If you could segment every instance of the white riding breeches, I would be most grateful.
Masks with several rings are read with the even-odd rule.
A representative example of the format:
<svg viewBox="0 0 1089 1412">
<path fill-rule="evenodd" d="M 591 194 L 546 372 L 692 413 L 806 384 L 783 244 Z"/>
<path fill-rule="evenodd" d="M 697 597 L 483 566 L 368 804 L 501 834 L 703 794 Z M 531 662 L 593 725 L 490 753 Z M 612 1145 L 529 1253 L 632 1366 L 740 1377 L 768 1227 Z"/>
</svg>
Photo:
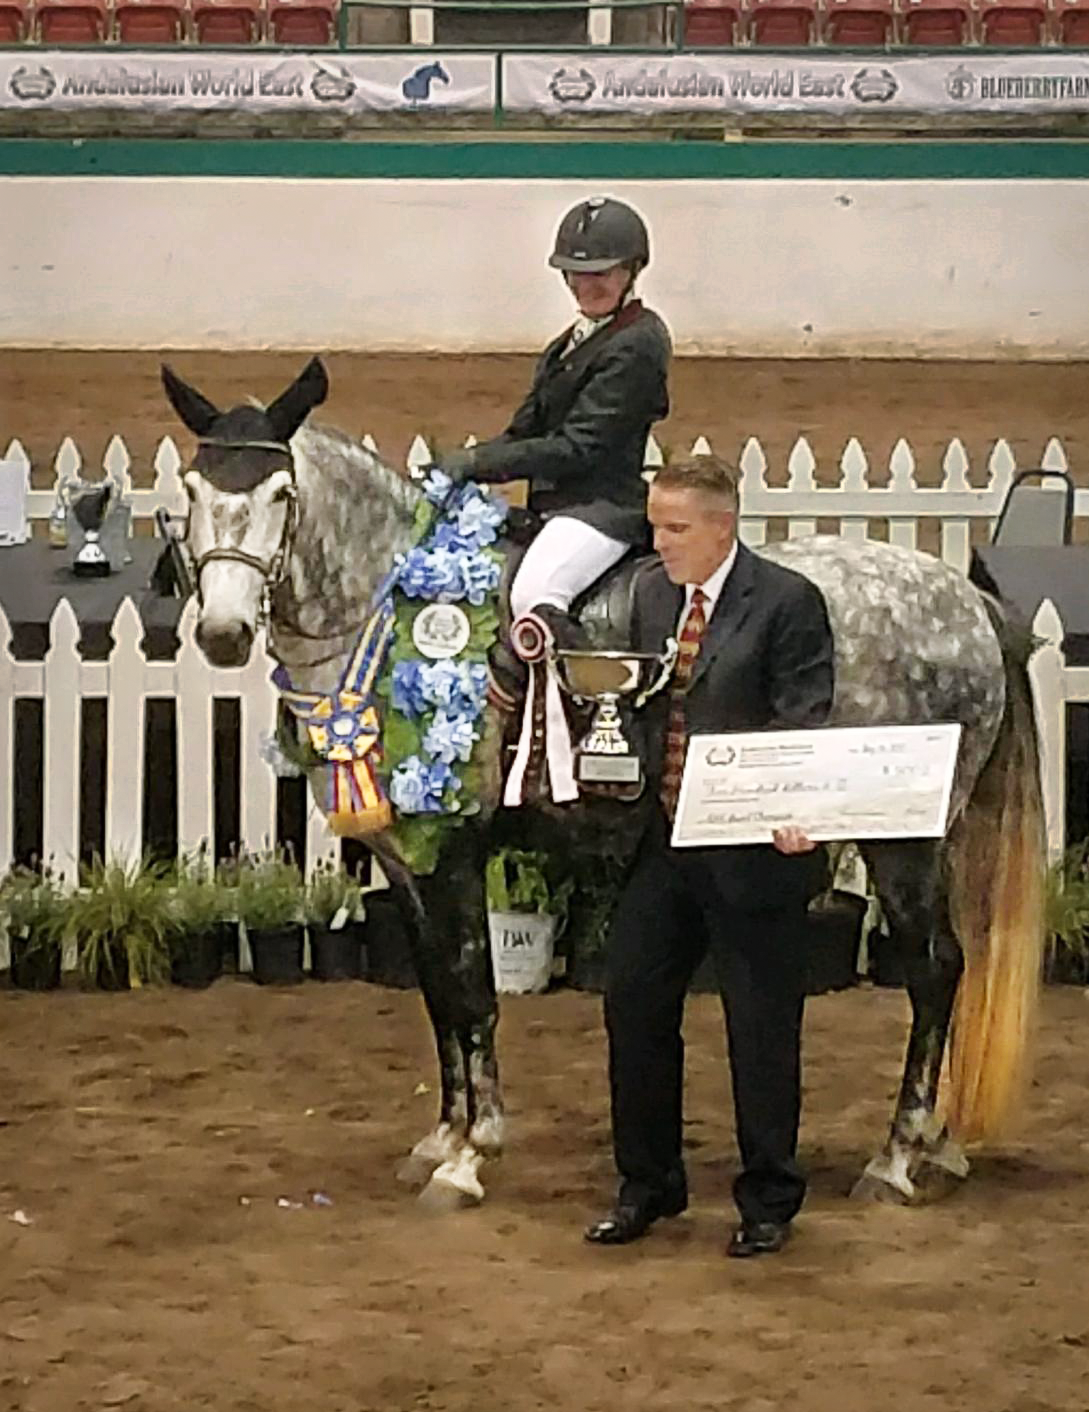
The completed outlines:
<svg viewBox="0 0 1089 1412">
<path fill-rule="evenodd" d="M 511 589 L 512 618 L 517 619 L 539 604 L 548 604 L 566 613 L 575 597 L 598 579 L 628 551 L 628 544 L 613 538 L 573 517 L 557 516 L 547 521 L 526 552 L 516 572 Z"/>
</svg>

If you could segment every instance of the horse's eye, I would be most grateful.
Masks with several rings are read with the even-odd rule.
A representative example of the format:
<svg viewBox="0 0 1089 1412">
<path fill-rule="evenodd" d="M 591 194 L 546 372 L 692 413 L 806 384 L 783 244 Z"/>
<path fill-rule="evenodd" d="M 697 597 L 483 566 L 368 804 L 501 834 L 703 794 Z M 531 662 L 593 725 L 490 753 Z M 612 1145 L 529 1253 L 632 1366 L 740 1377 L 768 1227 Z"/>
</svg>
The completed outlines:
<svg viewBox="0 0 1089 1412">
<path fill-rule="evenodd" d="M 284 485 L 278 489 L 272 498 L 274 503 L 283 503 L 292 498 L 293 492 L 291 485 Z"/>
</svg>

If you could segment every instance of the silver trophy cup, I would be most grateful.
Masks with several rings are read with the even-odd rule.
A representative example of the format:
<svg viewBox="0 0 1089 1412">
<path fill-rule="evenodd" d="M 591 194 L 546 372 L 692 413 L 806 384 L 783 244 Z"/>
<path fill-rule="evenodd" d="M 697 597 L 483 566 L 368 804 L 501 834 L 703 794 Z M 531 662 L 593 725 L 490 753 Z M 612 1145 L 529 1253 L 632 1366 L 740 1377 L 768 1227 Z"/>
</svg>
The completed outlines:
<svg viewBox="0 0 1089 1412">
<path fill-rule="evenodd" d="M 670 638 L 663 653 L 646 653 L 618 650 L 555 649 L 551 657 L 562 689 L 576 702 L 596 705 L 589 729 L 576 746 L 576 777 L 581 784 L 621 797 L 637 797 L 644 785 L 641 760 L 626 736 L 619 706 L 627 698 L 636 710 L 668 683 L 677 657 L 677 642 Z"/>
</svg>

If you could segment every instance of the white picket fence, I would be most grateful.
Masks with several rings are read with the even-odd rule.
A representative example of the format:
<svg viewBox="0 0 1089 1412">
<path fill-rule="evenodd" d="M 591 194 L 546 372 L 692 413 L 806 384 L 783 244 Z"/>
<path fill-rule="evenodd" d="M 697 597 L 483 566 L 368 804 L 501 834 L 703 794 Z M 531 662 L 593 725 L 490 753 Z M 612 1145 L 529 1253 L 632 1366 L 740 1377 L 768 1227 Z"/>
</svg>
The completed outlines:
<svg viewBox="0 0 1089 1412">
<path fill-rule="evenodd" d="M 973 525 L 987 532 L 997 516 L 1018 466 L 1008 442 L 996 440 L 987 461 L 985 482 L 972 485 L 969 458 L 961 441 L 954 439 L 943 454 L 941 486 L 925 487 L 918 484 L 915 455 L 906 439 L 898 440 L 888 460 L 886 485 L 870 483 L 870 461 L 857 439 L 849 440 L 840 458 L 836 477 L 820 478 L 834 483 L 818 484 L 817 464 L 808 441 L 799 437 L 787 459 L 787 482 L 781 486 L 768 485 L 768 461 L 761 443 L 752 437 L 741 454 L 741 534 L 746 543 L 756 546 L 766 541 L 770 520 L 784 520 L 791 538 L 815 533 L 818 522 L 834 521 L 846 538 L 863 539 L 870 535 L 873 521 L 887 521 L 890 542 L 910 549 L 917 546 L 924 521 L 940 522 L 940 557 L 964 571 L 968 568 Z M 182 460 L 173 439 L 163 438 L 153 459 L 154 480 L 149 488 L 132 489 L 132 460 L 121 437 L 113 437 L 102 460 L 105 471 L 124 486 L 132 501 L 134 519 L 149 518 L 160 505 L 174 514 L 185 514 L 186 499 L 181 480 Z M 58 480 L 81 471 L 82 458 L 71 438 L 64 439 L 54 460 Z M 1066 471 L 1069 465 L 1061 441 L 1051 438 L 1034 468 Z M 46 519 L 54 501 L 54 490 L 30 490 L 27 511 L 31 519 Z M 427 465 L 433 458 L 423 437 L 415 437 L 407 457 L 408 466 Z M 30 460 L 18 440 L 11 442 L 5 457 L 25 467 L 29 486 Z M 1075 493 L 1075 518 L 1089 518 L 1089 487 Z M 652 436 L 648 441 L 646 461 L 649 468 L 662 464 L 662 452 Z M 693 453 L 712 449 L 702 436 L 693 444 Z M 363 436 L 364 443 L 376 450 L 373 438 Z"/>
<path fill-rule="evenodd" d="M 244 848 L 260 849 L 276 837 L 276 783 L 260 747 L 275 725 L 276 692 L 270 681 L 272 664 L 260 644 L 243 670 L 218 670 L 209 666 L 193 641 L 194 607 L 190 604 L 180 626 L 181 651 L 173 662 L 147 661 L 140 648 L 142 626 L 132 601 L 124 602 L 113 625 L 114 648 L 107 662 L 83 662 L 77 651 L 79 632 L 71 604 L 62 600 L 52 618 L 50 651 L 43 662 L 16 662 L 10 654 L 10 625 L 0 609 L 0 776 L 10 784 L 0 799 L 0 868 L 11 860 L 17 802 L 12 796 L 15 696 L 39 697 L 44 703 L 43 853 L 59 870 L 74 873 L 78 848 L 81 699 L 98 695 L 108 699 L 108 760 L 105 843 L 108 854 L 136 854 L 142 837 L 143 752 L 133 746 L 143 739 L 144 704 L 148 697 L 176 698 L 179 846 L 193 849 L 213 835 L 213 698 L 237 697 L 240 711 L 240 841 Z M 989 530 L 1017 468 L 1008 444 L 997 441 L 989 458 L 985 485 L 972 487 L 964 446 L 954 440 L 944 455 L 942 488 L 926 489 L 916 484 L 914 455 L 905 440 L 898 442 L 891 455 L 887 486 L 869 485 L 867 457 L 853 439 L 841 455 L 837 485 L 819 486 L 812 449 L 800 439 L 789 456 L 786 486 L 767 485 L 767 461 L 760 443 L 752 439 L 742 453 L 742 535 L 750 545 L 766 542 L 770 520 L 783 519 L 792 538 L 832 522 L 847 538 L 867 538 L 873 521 L 885 521 L 893 543 L 914 548 L 924 519 L 939 521 L 941 557 L 963 570 L 968 568 L 973 525 Z M 1049 846 L 1054 856 L 1062 849 L 1065 798 L 1065 702 L 1089 700 L 1089 668 L 1068 668 L 1062 656 L 1062 629 L 1052 604 L 1045 604 L 1035 626 L 1045 645 L 1032 666 L 1044 752 Z M 181 456 L 171 439 L 163 439 L 154 458 L 154 485 L 131 489 L 131 457 L 117 436 L 106 449 L 105 470 L 129 489 L 135 518 L 149 518 L 159 506 L 184 514 Z M 337 845 L 318 810 L 310 806 L 307 834 L 308 865 L 335 854 Z M 76 445 L 66 439 L 55 458 L 58 479 L 79 473 L 83 466 Z M 47 519 L 53 503 L 53 490 L 29 492 L 28 513 L 32 519 Z M 1068 468 L 1062 444 L 1051 439 L 1038 465 L 1053 469 Z M 408 456 L 411 466 L 429 461 L 427 445 L 417 437 Z M 1075 516 L 1089 517 L 1089 490 L 1076 492 Z M 6 457 L 31 469 L 19 442 L 12 442 Z M 648 465 L 662 463 L 653 440 L 648 446 Z M 710 449 L 702 437 L 693 450 Z"/>
</svg>

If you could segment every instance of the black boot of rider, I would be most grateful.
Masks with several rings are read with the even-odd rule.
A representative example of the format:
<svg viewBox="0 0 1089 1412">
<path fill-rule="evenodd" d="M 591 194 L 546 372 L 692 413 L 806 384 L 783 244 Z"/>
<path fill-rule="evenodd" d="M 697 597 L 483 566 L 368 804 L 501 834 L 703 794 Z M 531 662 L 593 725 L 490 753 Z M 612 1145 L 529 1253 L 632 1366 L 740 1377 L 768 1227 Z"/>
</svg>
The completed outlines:
<svg viewBox="0 0 1089 1412">
<path fill-rule="evenodd" d="M 528 659 L 521 656 L 514 648 L 509 639 L 501 639 L 494 644 L 489 655 L 489 665 L 495 694 L 502 704 L 513 708 L 524 696 L 528 679 L 528 660 L 539 660 L 538 654 Z M 577 623 L 568 613 L 550 604 L 533 605 L 526 616 L 538 619 L 544 628 L 541 655 L 547 650 L 547 637 L 559 648 L 577 648 L 585 645 L 584 637 Z M 532 646 L 536 645 L 531 631 L 523 640 Z"/>
</svg>

